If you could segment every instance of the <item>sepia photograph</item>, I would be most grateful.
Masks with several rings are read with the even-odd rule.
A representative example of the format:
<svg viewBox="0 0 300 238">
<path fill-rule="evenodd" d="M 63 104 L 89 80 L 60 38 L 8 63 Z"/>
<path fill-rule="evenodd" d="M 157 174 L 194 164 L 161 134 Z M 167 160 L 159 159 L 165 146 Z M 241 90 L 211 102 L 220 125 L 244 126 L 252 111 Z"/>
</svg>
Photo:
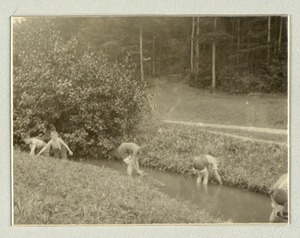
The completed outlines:
<svg viewBox="0 0 300 238">
<path fill-rule="evenodd" d="M 289 17 L 285 15 L 236 15 L 112 16 L 75 16 L 11 16 L 11 62 L 12 222 L 13 226 L 58 225 L 164 225 L 272 224 L 290 224 L 289 192 Z"/>
</svg>

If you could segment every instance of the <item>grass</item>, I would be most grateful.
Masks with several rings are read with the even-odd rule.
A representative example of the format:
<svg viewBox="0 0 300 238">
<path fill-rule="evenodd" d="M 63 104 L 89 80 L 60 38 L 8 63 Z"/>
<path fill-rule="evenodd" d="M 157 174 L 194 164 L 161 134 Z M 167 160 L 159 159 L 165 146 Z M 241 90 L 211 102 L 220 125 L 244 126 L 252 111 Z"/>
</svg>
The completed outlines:
<svg viewBox="0 0 300 238">
<path fill-rule="evenodd" d="M 152 167 L 157 169 L 180 173 L 186 175 L 193 175 L 192 168 L 192 161 L 194 157 L 203 154 L 210 154 L 216 157 L 220 160 L 219 171 L 225 185 L 236 187 L 246 188 L 256 192 L 267 193 L 271 187 L 282 174 L 287 172 L 288 162 L 287 151 L 287 147 L 283 145 L 271 144 L 249 141 L 243 141 L 239 139 L 208 133 L 197 127 L 183 125 L 163 124 L 160 128 L 159 132 L 152 130 L 140 132 L 138 139 L 138 143 L 147 146 L 142 150 L 141 161 L 141 165 Z"/>
<path fill-rule="evenodd" d="M 208 91 L 190 87 L 184 83 L 170 82 L 164 78 L 153 79 L 156 83 L 154 87 L 149 87 L 149 92 L 157 94 L 152 101 L 157 105 L 157 110 L 162 119 L 201 122 L 220 124 L 261 127 L 287 129 L 287 95 L 283 94 L 266 94 L 244 95 L 235 95 L 222 92 L 217 92 L 212 94 Z"/>
<path fill-rule="evenodd" d="M 287 135 L 282 134 L 278 134 L 264 133 L 260 132 L 246 131 L 235 129 L 208 128 L 202 128 L 205 130 L 217 132 L 225 133 L 239 136 L 246 137 L 250 139 L 266 140 L 271 141 L 285 143 L 287 143 Z"/>
<path fill-rule="evenodd" d="M 14 150 L 14 164 L 13 168 L 14 176 L 14 224 L 133 224 L 187 223 L 207 223 L 222 222 L 222 220 L 211 216 L 206 212 L 187 202 L 176 200 L 160 192 L 146 179 L 139 178 L 131 179 L 107 168 L 65 160 L 60 160 L 46 157 L 32 158 L 27 154 L 18 150 Z"/>
</svg>

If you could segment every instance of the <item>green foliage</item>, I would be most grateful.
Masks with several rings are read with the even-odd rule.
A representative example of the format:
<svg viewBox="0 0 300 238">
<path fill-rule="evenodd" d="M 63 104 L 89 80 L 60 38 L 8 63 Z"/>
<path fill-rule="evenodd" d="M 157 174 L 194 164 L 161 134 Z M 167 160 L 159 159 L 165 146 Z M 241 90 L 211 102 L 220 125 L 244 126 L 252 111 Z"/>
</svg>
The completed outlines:
<svg viewBox="0 0 300 238">
<path fill-rule="evenodd" d="M 262 74 L 261 81 L 264 82 L 264 91 L 271 92 L 287 92 L 287 88 L 288 84 L 287 85 L 288 73 L 287 68 L 288 66 L 286 60 L 279 58 L 274 58 L 276 59 L 272 59 L 271 63 L 263 65 L 258 69 L 259 72 L 261 76 Z"/>
<path fill-rule="evenodd" d="M 232 72 L 231 70 L 227 70 L 227 68 L 225 68 L 220 74 L 219 81 L 218 79 L 219 87 L 219 88 L 232 93 L 242 93 L 257 92 L 266 91 L 266 86 L 265 84 L 259 77 L 249 73 L 242 73 Z"/>
<path fill-rule="evenodd" d="M 287 17 L 271 16 L 271 22 L 270 43 L 267 39 L 268 31 L 268 16 L 256 17 L 199 17 L 199 37 L 196 32 L 192 41 L 191 36 L 192 17 L 52 17 L 38 18 L 26 17 L 26 21 L 13 25 L 17 30 L 14 35 L 14 41 L 18 38 L 23 50 L 16 52 L 14 47 L 14 65 L 20 64 L 22 60 L 22 51 L 27 48 L 26 52 L 34 51 L 38 45 L 40 54 L 47 51 L 47 46 L 52 47 L 50 38 L 55 38 L 54 31 L 60 31 L 61 41 L 65 44 L 75 37 L 78 41 L 75 46 L 76 54 L 81 56 L 85 52 L 88 44 L 94 52 L 102 52 L 108 60 L 108 64 L 121 62 L 126 58 L 127 52 L 130 52 L 132 61 L 139 67 L 139 26 L 143 28 L 143 56 L 149 60 L 144 61 L 144 76 L 154 76 L 185 73 L 190 67 L 191 62 L 191 42 L 198 43 L 199 47 L 199 60 L 194 56 L 194 68 L 199 67 L 199 71 L 190 72 L 190 85 L 195 87 L 206 88 L 210 87 L 212 75 L 211 69 L 212 55 L 212 41 L 216 46 L 216 86 L 221 90 L 241 93 L 253 90 L 269 92 L 286 92 L 287 84 L 287 45 L 288 40 Z M 28 38 L 27 34 L 34 31 L 37 37 L 31 41 L 31 46 L 27 43 L 23 46 L 20 40 Z M 47 27 L 47 24 L 52 26 L 47 31 L 39 29 Z M 217 24 L 215 29 L 214 24 L 215 18 Z M 50 42 L 47 45 L 41 42 Z M 48 23 L 44 24 L 46 18 Z"/>
<path fill-rule="evenodd" d="M 219 76 L 217 80 L 218 88 L 225 91 L 237 93 L 262 92 L 268 92 L 266 93 L 275 92 L 280 92 L 287 93 L 287 65 L 285 60 L 279 59 L 274 59 L 269 63 L 263 63 L 258 67 L 256 71 L 252 73 L 248 71 L 234 70 L 229 67 L 225 67 L 219 72 Z"/>
<path fill-rule="evenodd" d="M 271 21 L 270 32 L 268 32 L 268 21 L 269 17 L 243 17 L 215 18 L 217 21 L 216 30 L 213 25 L 213 18 L 200 18 L 200 31 L 199 42 L 200 54 L 199 65 L 194 65 L 194 72 L 189 72 L 189 85 L 200 88 L 209 88 L 212 83 L 212 42 L 215 42 L 216 49 L 215 54 L 216 76 L 216 86 L 219 90 L 237 93 L 262 92 L 272 92 L 286 93 L 288 84 L 287 71 L 287 44 L 288 40 L 287 17 L 279 17 L 271 16 Z M 194 45 L 196 42 L 196 37 L 194 37 Z M 194 61 L 199 60 L 194 56 Z M 268 42 L 268 35 L 270 39 Z"/>
<path fill-rule="evenodd" d="M 197 70 L 190 70 L 188 73 L 188 77 L 187 77 L 189 85 L 189 86 L 193 87 L 206 89 L 211 87 L 212 78 L 211 73 L 211 71 L 209 67 L 201 67 Z"/>
<path fill-rule="evenodd" d="M 14 66 L 13 95 L 14 113 L 13 117 L 14 123 L 14 144 L 20 144 L 25 132 L 34 135 L 45 134 L 52 125 L 60 132 L 64 134 L 64 138 L 78 155 L 93 154 L 100 152 L 105 153 L 119 143 L 118 139 L 127 134 L 148 111 L 148 107 L 145 90 L 145 83 L 138 80 L 134 65 L 128 56 L 124 61 L 117 64 L 111 64 L 101 53 L 97 53 L 89 48 L 79 55 L 76 50 L 79 42 L 74 38 L 64 43 L 59 33 L 53 30 L 53 22 L 43 18 L 40 22 L 29 20 L 14 28 L 14 58 L 16 62 Z"/>
<path fill-rule="evenodd" d="M 222 91 L 233 93 L 268 92 L 266 93 L 275 92 L 280 92 L 287 93 L 287 65 L 285 61 L 277 59 L 273 59 L 271 63 L 263 63 L 259 66 L 255 72 L 249 72 L 249 70 L 234 69 L 232 66 L 224 65 L 217 73 L 217 88 Z M 188 75 L 188 82 L 190 86 L 200 88 L 206 89 L 211 87 L 211 82 L 212 78 L 211 73 L 211 66 L 210 64 L 203 66 L 199 67 L 198 71 L 196 70 L 190 71 Z"/>
<path fill-rule="evenodd" d="M 160 192 L 146 180 L 140 178 L 132 179 L 127 176 L 123 176 L 116 172 L 106 168 L 92 165 L 42 157 L 38 159 L 30 157 L 27 153 L 14 150 L 14 200 L 13 204 L 14 210 L 14 224 L 20 225 L 53 224 L 140 224 L 177 223 L 206 223 L 223 222 L 218 218 L 210 215 L 196 206 L 190 203 L 174 199 Z"/>
</svg>

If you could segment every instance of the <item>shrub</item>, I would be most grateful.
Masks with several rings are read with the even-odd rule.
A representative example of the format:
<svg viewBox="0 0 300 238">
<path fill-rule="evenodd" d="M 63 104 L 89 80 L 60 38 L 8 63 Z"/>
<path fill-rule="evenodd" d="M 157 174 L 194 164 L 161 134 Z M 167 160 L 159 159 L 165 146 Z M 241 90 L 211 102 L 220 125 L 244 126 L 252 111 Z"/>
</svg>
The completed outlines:
<svg viewBox="0 0 300 238">
<path fill-rule="evenodd" d="M 67 42 L 63 42 L 58 32 L 53 31 L 49 20 L 31 23 L 29 18 L 21 27 L 14 28 L 14 59 L 15 63 L 13 71 L 13 99 L 14 113 L 13 117 L 14 127 L 14 144 L 21 144 L 21 140 L 25 133 L 29 133 L 33 135 L 45 134 L 52 125 L 60 132 L 64 133 L 64 138 L 79 155 L 95 154 L 97 152 L 105 152 L 113 148 L 120 138 L 127 134 L 147 112 L 148 108 L 145 90 L 145 83 L 137 79 L 134 66 L 128 56 L 123 62 L 116 64 L 110 64 L 103 55 L 88 48 L 84 53 L 79 55 L 76 50 L 79 42 L 74 38 Z"/>
<path fill-rule="evenodd" d="M 281 58 L 277 59 L 273 59 L 270 64 L 265 64 L 261 65 L 257 72 L 261 75 L 262 75 L 261 79 L 264 83 L 265 81 L 264 87 L 265 91 L 270 92 L 287 92 L 287 65 L 286 60 L 280 59 Z"/>
<path fill-rule="evenodd" d="M 233 93 L 247 93 L 252 92 L 265 91 L 265 85 L 263 81 L 258 77 L 252 74 L 248 73 L 231 72 L 227 72 L 221 71 L 220 76 L 221 80 L 218 80 L 218 84 L 220 89 Z"/>
<path fill-rule="evenodd" d="M 197 73 L 197 70 L 193 70 L 189 71 L 188 76 L 188 80 L 189 86 L 195 87 L 198 88 L 210 88 L 212 80 L 211 74 L 210 70 L 211 70 L 209 66 L 207 65 L 200 68 L 199 69 Z"/>
</svg>

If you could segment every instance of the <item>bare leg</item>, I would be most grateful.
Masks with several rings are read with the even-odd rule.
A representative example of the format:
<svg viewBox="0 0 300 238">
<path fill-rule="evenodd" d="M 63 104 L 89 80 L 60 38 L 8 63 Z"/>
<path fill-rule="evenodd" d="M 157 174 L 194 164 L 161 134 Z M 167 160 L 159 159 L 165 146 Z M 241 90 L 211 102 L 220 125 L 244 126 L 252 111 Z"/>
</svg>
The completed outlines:
<svg viewBox="0 0 300 238">
<path fill-rule="evenodd" d="M 136 170 L 138 174 L 142 176 L 147 175 L 141 170 L 140 169 L 138 160 L 139 158 L 137 156 L 137 154 L 134 154 L 132 157 L 132 168 Z"/>
<path fill-rule="evenodd" d="M 269 219 L 271 223 L 272 222 L 277 222 L 276 211 L 276 209 L 273 209 Z"/>
<path fill-rule="evenodd" d="M 197 185 L 200 185 L 202 181 L 203 177 L 199 172 L 197 180 Z"/>
<path fill-rule="evenodd" d="M 208 183 L 208 179 L 209 173 L 207 169 L 204 173 L 204 175 L 203 184 L 207 185 Z"/>
<path fill-rule="evenodd" d="M 41 155 L 48 157 L 50 156 L 50 147 L 47 147 L 47 148 Z"/>
<path fill-rule="evenodd" d="M 132 172 L 133 168 L 132 161 L 128 164 L 127 169 L 127 174 L 131 176 L 132 176 Z"/>
</svg>

